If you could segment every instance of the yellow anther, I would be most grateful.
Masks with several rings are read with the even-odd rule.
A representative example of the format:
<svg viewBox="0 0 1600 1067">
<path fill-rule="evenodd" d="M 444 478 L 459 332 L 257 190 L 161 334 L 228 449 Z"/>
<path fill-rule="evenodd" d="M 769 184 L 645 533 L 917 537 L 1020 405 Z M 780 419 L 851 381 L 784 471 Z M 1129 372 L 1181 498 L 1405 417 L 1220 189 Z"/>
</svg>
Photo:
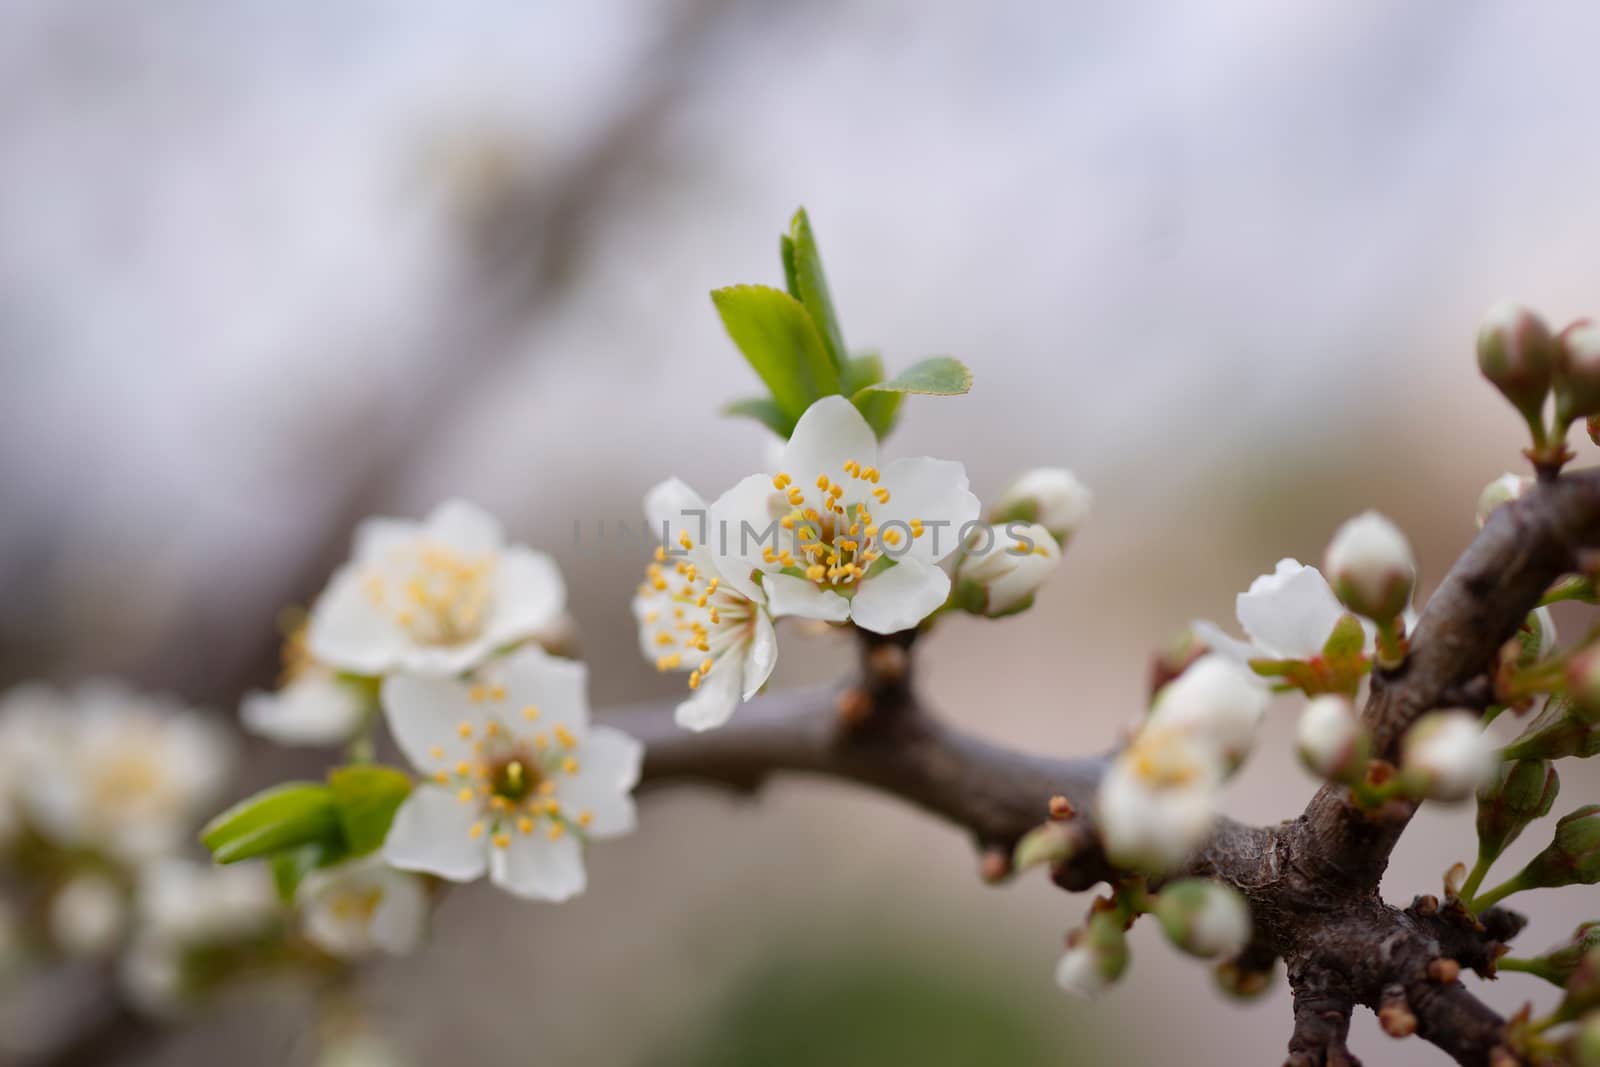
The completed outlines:
<svg viewBox="0 0 1600 1067">
<path fill-rule="evenodd" d="M 665 578 L 658 575 L 651 580 L 651 586 L 657 592 L 662 592 L 667 590 L 668 586 Z"/>
<path fill-rule="evenodd" d="M 471 802 L 475 796 L 474 790 L 469 787 L 464 787 L 457 794 L 458 801 L 465 803 Z"/>
<path fill-rule="evenodd" d="M 434 775 L 434 779 L 438 784 L 443 785 L 449 784 L 450 776 L 446 771 L 440 770 Z"/>
<path fill-rule="evenodd" d="M 658 671 L 667 671 L 675 669 L 681 664 L 681 656 L 678 652 L 658 657 L 656 664 Z"/>
<path fill-rule="evenodd" d="M 718 625 L 720 622 L 720 615 L 716 608 L 711 608 L 709 611 L 709 620 L 714 625 Z"/>
<path fill-rule="evenodd" d="M 787 499 L 791 506 L 800 506 L 804 501 L 804 495 L 802 491 L 797 488 L 792 488 L 788 490 Z"/>
<path fill-rule="evenodd" d="M 548 838 L 553 841 L 561 839 L 565 833 L 565 829 L 563 825 L 559 823 L 553 823 L 549 828 L 547 832 Z"/>
<path fill-rule="evenodd" d="M 540 715 L 540 709 L 536 706 L 530 705 L 523 708 L 521 713 L 524 720 L 529 721 L 534 721 L 538 719 Z"/>
<path fill-rule="evenodd" d="M 697 690 L 701 682 L 701 675 L 696 672 L 692 672 L 689 676 L 687 681 L 688 687 L 692 690 Z"/>
<path fill-rule="evenodd" d="M 713 660 L 709 657 L 700 664 L 698 670 L 702 675 L 709 674 L 713 666 Z"/>
<path fill-rule="evenodd" d="M 819 490 L 828 491 L 830 480 L 827 474 L 819 474 L 816 480 L 816 485 Z"/>
<path fill-rule="evenodd" d="M 557 725 L 554 730 L 557 738 L 561 744 L 565 747 L 571 748 L 577 744 L 577 739 L 565 725 Z"/>
<path fill-rule="evenodd" d="M 880 504 L 887 504 L 890 499 L 890 493 L 888 489 L 881 486 L 874 490 L 872 495 L 878 500 Z"/>
<path fill-rule="evenodd" d="M 794 561 L 792 555 L 787 549 L 778 554 L 778 561 L 785 567 L 794 566 Z"/>
<path fill-rule="evenodd" d="M 476 822 L 469 828 L 469 837 L 475 840 L 481 838 L 485 831 L 484 823 Z"/>
<path fill-rule="evenodd" d="M 551 796 L 556 790 L 556 786 L 554 782 L 550 781 L 544 781 L 539 785 L 538 790 L 539 794 L 545 796 Z"/>
<path fill-rule="evenodd" d="M 806 575 L 808 579 L 814 582 L 820 582 L 824 580 L 826 576 L 826 568 L 821 563 L 812 565 L 806 569 Z"/>
<path fill-rule="evenodd" d="M 560 815 L 561 810 L 559 802 L 553 798 L 544 802 L 541 806 L 545 814 L 555 817 Z"/>
<path fill-rule="evenodd" d="M 465 776 L 469 775 L 472 769 L 470 764 L 466 761 L 461 761 L 456 764 L 455 770 L 457 775 Z"/>
<path fill-rule="evenodd" d="M 504 701 L 506 698 L 506 688 L 502 685 L 495 685 L 490 688 L 489 695 L 491 700 L 496 701 Z"/>
<path fill-rule="evenodd" d="M 463 721 L 458 724 L 457 730 L 458 736 L 463 739 L 467 739 L 471 737 L 473 732 L 473 728 L 470 722 Z"/>
<path fill-rule="evenodd" d="M 443 748 L 437 745 L 432 745 L 429 750 L 430 758 L 437 760 L 442 760 L 445 756 Z"/>
<path fill-rule="evenodd" d="M 543 751 L 549 747 L 549 739 L 546 734 L 540 733 L 534 737 L 533 741 L 536 749 Z"/>
<path fill-rule="evenodd" d="M 488 687 L 481 685 L 473 685 L 469 692 L 470 699 L 475 703 L 481 703 L 488 699 L 489 693 Z"/>
<path fill-rule="evenodd" d="M 580 826 L 587 827 L 593 822 L 593 812 L 587 809 L 579 812 L 578 821 Z"/>
<path fill-rule="evenodd" d="M 667 559 L 666 547 L 658 545 L 654 551 L 653 556 L 656 562 L 663 562 Z"/>
<path fill-rule="evenodd" d="M 874 484 L 878 483 L 879 479 L 879 470 L 875 467 L 868 467 L 863 476 L 868 480 Z"/>
<path fill-rule="evenodd" d="M 720 579 L 716 577 L 712 577 L 707 584 L 706 590 L 707 594 L 714 594 L 719 586 Z"/>
<path fill-rule="evenodd" d="M 827 490 L 830 497 L 836 500 L 843 495 L 843 487 L 838 483 L 832 483 Z"/>
<path fill-rule="evenodd" d="M 520 834 L 527 835 L 532 832 L 534 825 L 532 819 L 525 816 L 519 818 L 516 823 L 516 828 Z"/>
<path fill-rule="evenodd" d="M 852 459 L 846 461 L 843 466 L 843 470 L 853 476 L 860 477 L 861 467 L 858 461 Z"/>
<path fill-rule="evenodd" d="M 510 841 L 509 836 L 503 833 L 498 833 L 493 836 L 492 841 L 493 846 L 498 849 L 505 849 L 509 847 Z"/>
<path fill-rule="evenodd" d="M 891 545 L 897 545 L 902 539 L 900 533 L 897 529 L 891 528 L 884 531 L 882 538 L 885 543 Z"/>
<path fill-rule="evenodd" d="M 656 644 L 664 646 L 671 646 L 675 644 L 675 640 L 670 633 L 664 631 L 657 634 L 655 641 Z"/>
<path fill-rule="evenodd" d="M 792 480 L 788 474 L 780 472 L 773 479 L 773 485 L 776 490 L 784 490 L 791 484 Z"/>
<path fill-rule="evenodd" d="M 693 548 L 694 543 L 687 530 L 679 532 L 678 543 L 686 550 Z"/>
<path fill-rule="evenodd" d="M 508 803 L 504 797 L 497 795 L 492 795 L 489 799 L 489 806 L 491 810 L 498 811 L 505 811 L 508 807 Z"/>
<path fill-rule="evenodd" d="M 562 760 L 561 765 L 563 772 L 569 775 L 574 775 L 578 773 L 579 767 L 578 761 L 569 755 Z"/>
</svg>

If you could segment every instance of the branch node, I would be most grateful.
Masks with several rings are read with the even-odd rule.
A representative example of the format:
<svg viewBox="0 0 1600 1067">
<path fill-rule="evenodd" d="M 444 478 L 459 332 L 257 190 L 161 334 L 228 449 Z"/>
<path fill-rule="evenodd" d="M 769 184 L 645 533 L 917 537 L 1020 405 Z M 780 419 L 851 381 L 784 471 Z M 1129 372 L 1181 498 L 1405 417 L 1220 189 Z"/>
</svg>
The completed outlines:
<svg viewBox="0 0 1600 1067">
<path fill-rule="evenodd" d="M 871 717 L 873 710 L 873 702 L 866 690 L 856 686 L 852 686 L 840 691 L 835 702 L 835 709 L 838 721 L 841 727 L 848 731 L 853 731 L 864 725 Z"/>
<path fill-rule="evenodd" d="M 1050 798 L 1048 806 L 1048 813 L 1051 820 L 1064 821 L 1073 818 L 1076 813 L 1076 809 L 1064 795 L 1055 795 Z"/>
<path fill-rule="evenodd" d="M 871 680 L 878 685 L 889 687 L 897 686 L 906 679 L 910 665 L 910 655 L 906 647 L 900 644 L 874 642 L 865 655 L 866 670 Z"/>
<path fill-rule="evenodd" d="M 990 845 L 982 851 L 979 864 L 979 877 L 985 884 L 994 885 L 1004 882 L 1012 874 L 1012 862 L 1010 852 L 1000 846 Z"/>
<path fill-rule="evenodd" d="M 1386 1034 L 1397 1039 L 1410 1036 L 1416 1032 L 1418 1025 L 1418 1020 L 1408 1003 L 1403 986 L 1394 983 L 1384 989 L 1378 1015 L 1380 1026 Z"/>
<path fill-rule="evenodd" d="M 1433 960 L 1428 964 L 1427 973 L 1430 980 L 1439 984 L 1449 984 L 1455 982 L 1459 977 L 1461 968 L 1459 963 L 1455 960 L 1447 957 L 1441 957 Z"/>
</svg>

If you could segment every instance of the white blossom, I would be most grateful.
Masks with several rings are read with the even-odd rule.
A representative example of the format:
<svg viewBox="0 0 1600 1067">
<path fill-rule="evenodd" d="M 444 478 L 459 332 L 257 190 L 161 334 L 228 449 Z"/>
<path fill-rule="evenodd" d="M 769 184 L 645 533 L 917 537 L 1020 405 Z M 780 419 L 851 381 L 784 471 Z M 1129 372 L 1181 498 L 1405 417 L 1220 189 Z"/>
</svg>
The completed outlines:
<svg viewBox="0 0 1600 1067">
<path fill-rule="evenodd" d="M 205 716 L 164 699 L 143 695 L 106 682 L 82 686 L 68 698 L 50 697 L 58 717 L 44 735 L 23 746 L 37 760 L 21 768 L 17 786 L 29 821 L 44 835 L 62 846 L 93 848 L 125 860 L 140 861 L 169 852 L 190 836 L 194 822 L 212 807 L 229 773 L 234 749 L 226 735 Z"/>
<path fill-rule="evenodd" d="M 1050 531 L 1063 544 L 1086 522 L 1092 506 L 1092 493 L 1071 471 L 1064 468 L 1035 468 L 1023 473 L 1003 492 L 994 506 L 994 511 L 1001 515 L 1020 514 Z"/>
<path fill-rule="evenodd" d="M 938 564 L 956 549 L 965 525 L 975 520 L 980 509 L 961 463 L 924 458 L 902 459 L 879 469 L 877 437 L 847 398 L 829 395 L 814 403 L 799 419 L 777 472 L 748 476 L 711 505 L 709 534 L 723 580 L 752 600 L 763 594 L 773 617 L 790 615 L 833 622 L 851 621 L 872 633 L 894 633 L 913 627 L 946 602 L 951 578 Z"/>
<path fill-rule="evenodd" d="M 1280 560 L 1272 573 L 1257 577 L 1236 600 L 1236 615 L 1248 641 L 1238 641 L 1207 620 L 1192 623 L 1193 632 L 1212 650 L 1247 666 L 1252 660 L 1309 660 L 1320 655 L 1326 642 L 1345 611 L 1327 581 L 1317 569 L 1288 558 Z"/>
<path fill-rule="evenodd" d="M 391 868 L 377 856 L 369 856 L 307 873 L 295 894 L 306 939 L 330 954 L 342 958 L 357 958 L 379 951 L 394 955 L 408 955 L 422 942 L 427 922 L 428 895 L 421 876 Z"/>
<path fill-rule="evenodd" d="M 1248 908 L 1238 893 L 1218 886 L 1217 891 L 1207 894 L 1203 908 L 1192 917 L 1190 951 L 1201 957 L 1231 957 L 1242 951 L 1248 942 L 1252 931 L 1252 926 Z"/>
<path fill-rule="evenodd" d="M 1377 512 L 1369 510 L 1342 524 L 1329 544 L 1324 563 L 1330 582 L 1344 603 L 1359 614 L 1380 621 L 1386 621 L 1401 615 L 1409 604 L 1416 573 L 1416 560 L 1409 542 L 1392 522 Z"/>
<path fill-rule="evenodd" d="M 1109 766 L 1099 788 L 1096 810 L 1097 825 L 1108 856 L 1118 865 L 1160 875 L 1181 864 L 1209 835 L 1215 812 L 1215 793 L 1226 771 L 1223 757 L 1215 744 L 1187 730 L 1147 724 Z"/>
<path fill-rule="evenodd" d="M 119 943 L 126 927 L 127 907 L 124 891 L 106 876 L 92 873 L 75 876 L 55 893 L 50 901 L 49 924 L 52 940 L 64 951 L 73 955 L 93 956 L 105 954 Z"/>
<path fill-rule="evenodd" d="M 722 577 L 716 558 L 704 542 L 708 510 L 702 498 L 684 482 L 670 478 L 647 493 L 645 509 L 652 530 L 663 539 L 632 603 L 644 656 L 662 671 L 688 671 L 691 695 L 676 707 L 677 724 L 696 731 L 723 725 L 741 702 L 754 696 L 767 681 L 776 663 L 778 642 L 759 587 L 742 592 Z"/>
<path fill-rule="evenodd" d="M 352 560 L 338 571 L 313 608 L 309 625 L 310 653 L 331 668 L 364 675 L 377 675 L 399 670 L 427 676 L 452 676 L 474 667 L 505 647 L 530 638 L 556 624 L 565 609 L 565 588 L 559 572 L 550 557 L 519 545 L 506 546 L 499 522 L 472 504 L 454 500 L 440 506 L 422 523 L 386 518 L 367 519 L 357 532 Z"/>
<path fill-rule="evenodd" d="M 1446 802 L 1460 801 L 1470 797 L 1494 770 L 1495 756 L 1478 716 L 1466 711 L 1439 711 L 1424 716 L 1408 732 L 1402 742 L 1402 771 L 1417 780 L 1424 795 L 1431 799 Z"/>
<path fill-rule="evenodd" d="M 985 591 L 984 612 L 989 615 L 1004 614 L 1029 601 L 1054 572 L 1061 561 L 1061 550 L 1054 536 L 1041 524 L 1019 523 L 997 524 L 979 528 L 968 539 L 957 569 L 956 581 L 974 583 Z"/>
<path fill-rule="evenodd" d="M 616 728 L 589 725 L 584 665 L 555 658 L 532 645 L 485 667 L 470 681 L 399 675 L 386 679 L 381 699 L 392 734 L 410 762 L 427 776 L 401 805 L 384 846 L 384 858 L 397 869 L 428 872 L 451 881 L 471 881 L 485 874 L 497 885 L 518 896 L 560 901 L 582 892 L 586 882 L 580 842 L 630 833 L 636 822 L 631 792 L 641 769 L 642 745 Z"/>
<path fill-rule="evenodd" d="M 244 699 L 239 713 L 246 730 L 282 745 L 323 746 L 341 744 L 355 734 L 365 719 L 368 702 L 357 685 L 339 678 L 336 672 L 310 655 L 303 625 L 290 633 L 283 648 L 283 670 L 279 688 L 272 692 L 250 692 Z"/>
<path fill-rule="evenodd" d="M 1304 764 L 1317 776 L 1330 780 L 1346 780 L 1360 773 L 1367 757 L 1368 743 L 1353 706 L 1346 697 L 1336 694 L 1322 694 L 1310 700 L 1300 716 L 1297 733 L 1297 751 Z"/>
<path fill-rule="evenodd" d="M 1268 694 L 1249 671 L 1223 656 L 1213 653 L 1201 657 L 1160 690 L 1155 699 L 1148 722 L 1151 727 L 1187 731 L 1203 742 L 1215 745 L 1227 768 L 1236 768 L 1249 753 L 1269 700 Z"/>
</svg>

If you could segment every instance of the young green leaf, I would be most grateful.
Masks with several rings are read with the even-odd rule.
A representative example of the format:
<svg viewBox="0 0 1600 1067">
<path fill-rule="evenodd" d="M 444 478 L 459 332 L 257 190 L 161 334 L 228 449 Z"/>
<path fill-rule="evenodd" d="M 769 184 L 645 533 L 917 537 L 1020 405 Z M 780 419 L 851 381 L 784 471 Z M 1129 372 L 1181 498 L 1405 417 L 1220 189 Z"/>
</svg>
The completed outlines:
<svg viewBox="0 0 1600 1067">
<path fill-rule="evenodd" d="M 868 386 L 859 392 L 874 391 L 928 395 L 958 395 L 968 393 L 972 384 L 972 375 L 966 366 L 952 357 L 933 357 L 919 362 L 889 380 Z"/>
<path fill-rule="evenodd" d="M 838 374 L 811 317 L 799 300 L 782 291 L 763 286 L 741 285 L 712 291 L 712 299 L 731 338 L 767 386 L 782 413 L 790 420 L 797 420 L 815 399 L 840 392 Z"/>
<path fill-rule="evenodd" d="M 397 810 L 411 790 L 411 782 L 405 774 L 393 768 L 372 764 L 354 764 L 329 771 L 328 782 L 336 800 L 339 825 L 350 854 L 357 856 L 372 852 L 382 845 Z"/>
<path fill-rule="evenodd" d="M 768 397 L 756 397 L 734 401 L 724 406 L 721 414 L 754 418 L 785 439 L 793 432 L 794 420 L 787 418 L 777 405 L 775 401 Z"/>
<path fill-rule="evenodd" d="M 834 367 L 842 369 L 846 358 L 846 351 L 823 270 L 820 253 L 804 207 L 797 210 L 791 221 L 789 237 L 784 247 L 786 276 L 789 280 L 789 292 L 802 302 L 814 322 Z"/>
<path fill-rule="evenodd" d="M 780 257 L 782 262 L 785 278 L 786 291 L 797 300 L 804 302 L 798 280 L 797 275 L 795 243 L 788 233 L 780 236 Z"/>
<path fill-rule="evenodd" d="M 314 842 L 338 843 L 340 839 L 339 817 L 333 791 L 318 782 L 288 782 L 245 799 L 213 819 L 202 829 L 200 838 L 218 863 L 231 863 Z"/>
<path fill-rule="evenodd" d="M 881 357 L 875 353 L 865 353 L 847 359 L 842 371 L 843 393 L 852 397 L 852 401 L 871 427 L 880 441 L 886 438 L 896 421 L 903 394 L 890 392 L 862 391 L 883 380 L 885 371 Z"/>
</svg>

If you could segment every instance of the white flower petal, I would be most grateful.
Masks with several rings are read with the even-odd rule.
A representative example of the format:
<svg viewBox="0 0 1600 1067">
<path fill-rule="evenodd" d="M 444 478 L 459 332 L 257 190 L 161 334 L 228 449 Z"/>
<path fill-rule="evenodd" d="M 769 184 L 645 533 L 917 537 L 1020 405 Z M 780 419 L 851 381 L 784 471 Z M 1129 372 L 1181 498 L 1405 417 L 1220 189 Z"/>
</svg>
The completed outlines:
<svg viewBox="0 0 1600 1067">
<path fill-rule="evenodd" d="M 1251 659 L 1264 658 L 1262 652 L 1249 643 L 1237 639 L 1229 635 L 1214 623 L 1207 620 L 1196 620 L 1189 625 L 1193 635 L 1211 651 L 1247 668 Z"/>
<path fill-rule="evenodd" d="M 962 463 L 921 457 L 896 460 L 882 470 L 880 486 L 889 490 L 889 501 L 883 504 L 872 502 L 870 508 L 875 523 L 883 531 L 893 522 L 906 539 L 898 546 L 885 546 L 885 553 L 894 559 L 917 559 L 935 563 L 958 548 L 963 527 L 977 519 L 981 509 L 979 499 L 970 492 L 968 476 Z M 921 538 L 910 538 L 909 526 L 912 519 L 920 519 L 927 531 Z"/>
<path fill-rule="evenodd" d="M 858 627 L 878 634 L 891 634 L 914 627 L 944 603 L 949 596 L 950 578 L 941 568 L 913 559 L 905 559 L 895 565 L 863 581 L 851 604 L 851 618 Z"/>
<path fill-rule="evenodd" d="M 1318 655 L 1344 610 L 1321 572 L 1292 559 L 1280 560 L 1272 575 L 1263 575 L 1253 581 L 1248 591 L 1238 596 L 1236 606 L 1238 618 L 1247 635 L 1266 657 L 1284 659 L 1304 659 Z"/>
<path fill-rule="evenodd" d="M 494 647 L 502 647 L 533 635 L 554 623 L 566 607 L 566 590 L 559 568 L 548 555 L 520 546 L 510 546 L 500 554 L 493 578 L 492 593 L 493 610 L 483 640 Z"/>
<path fill-rule="evenodd" d="M 741 702 L 740 673 L 731 663 L 717 663 L 687 699 L 677 705 L 674 717 L 678 726 L 691 731 L 700 732 L 718 727 L 726 723 Z"/>
<path fill-rule="evenodd" d="M 374 563 L 414 543 L 420 532 L 420 524 L 410 520 L 390 517 L 374 517 L 363 520 L 356 528 L 352 558 L 361 563 Z"/>
<path fill-rule="evenodd" d="M 403 654 L 408 641 L 393 619 L 375 606 L 365 586 L 363 574 L 356 565 L 348 564 L 339 569 L 313 607 L 307 631 L 308 646 L 314 657 L 332 667 L 360 674 L 380 674 L 394 666 Z"/>
<path fill-rule="evenodd" d="M 876 436 L 862 415 L 846 397 L 836 395 L 821 398 L 811 405 L 798 421 L 783 454 L 781 470 L 803 485 L 812 482 L 820 473 L 843 482 L 845 477 L 844 464 L 852 459 L 864 466 L 876 466 L 878 449 Z"/>
<path fill-rule="evenodd" d="M 851 617 L 851 602 L 836 592 L 825 590 L 808 580 L 785 574 L 769 573 L 764 580 L 769 609 L 774 617 L 791 616 L 834 622 L 842 622 Z"/>
<path fill-rule="evenodd" d="M 290 683 L 276 693 L 252 692 L 245 697 L 241 707 L 241 720 L 248 731 L 283 745 L 325 746 L 342 743 L 352 735 L 362 721 L 366 704 L 357 690 L 329 675 L 309 674 Z"/>
<path fill-rule="evenodd" d="M 599 726 L 592 730 L 579 746 L 579 772 L 560 781 L 557 798 L 567 812 L 588 813 L 591 818 L 583 833 L 594 838 L 609 838 L 632 832 L 636 824 L 635 806 L 631 794 L 639 779 L 644 747 L 628 734 L 611 727 Z"/>
<path fill-rule="evenodd" d="M 710 529 L 711 547 L 722 580 L 736 591 L 753 600 L 761 598 L 761 590 L 749 575 L 752 570 L 762 569 L 761 554 L 764 546 L 779 547 L 777 540 L 783 532 L 776 522 L 788 509 L 783 496 L 775 492 L 770 475 L 759 474 L 746 477 L 719 497 L 710 507 Z"/>
<path fill-rule="evenodd" d="M 742 695 L 745 700 L 752 698 L 766 682 L 774 669 L 777 657 L 777 642 L 774 627 L 766 612 L 757 610 L 753 625 L 754 629 L 748 648 L 744 651 L 742 667 Z"/>
<path fill-rule="evenodd" d="M 402 870 L 423 871 L 451 881 L 466 882 L 482 877 L 487 866 L 484 841 L 470 837 L 470 829 L 480 814 L 476 805 L 462 802 L 443 788 L 420 783 L 398 809 L 383 847 L 383 858 L 392 866 Z"/>
<path fill-rule="evenodd" d="M 472 756 L 471 739 L 460 737 L 459 728 L 464 722 L 471 728 L 469 736 L 480 736 L 487 720 L 484 706 L 471 700 L 469 687 L 453 679 L 427 678 L 411 675 L 394 675 L 385 680 L 381 692 L 381 700 L 390 732 L 410 763 L 419 771 L 429 773 Z M 442 750 L 440 757 L 433 754 L 434 748 Z"/>
<path fill-rule="evenodd" d="M 562 726 L 579 735 L 588 730 L 589 719 L 586 689 L 588 668 L 581 662 L 552 656 L 536 645 L 530 645 L 503 658 L 481 673 L 484 680 L 504 685 L 507 691 L 507 701 L 515 710 L 530 705 L 539 709 L 538 719 L 529 725 L 519 714 L 514 714 L 503 724 L 515 731 L 543 732 Z"/>
<path fill-rule="evenodd" d="M 704 545 L 708 540 L 709 509 L 702 497 L 692 488 L 678 478 L 670 478 L 656 485 L 646 494 L 644 508 L 652 535 L 671 549 L 682 551 L 680 536 L 685 532 L 696 545 Z"/>
<path fill-rule="evenodd" d="M 428 910 L 428 897 L 420 879 L 398 871 L 389 871 L 383 879 L 383 896 L 369 922 L 369 935 L 374 945 L 390 954 L 403 955 L 413 952 L 422 942 L 426 929 Z"/>
<path fill-rule="evenodd" d="M 468 557 L 491 555 L 499 552 L 504 542 L 502 529 L 498 521 L 486 511 L 467 501 L 454 499 L 439 505 L 424 522 L 422 532 L 425 537 Z"/>
<path fill-rule="evenodd" d="M 577 895 L 586 888 L 586 877 L 580 843 L 571 833 L 554 840 L 541 833 L 528 835 L 512 834 L 507 847 L 492 849 L 490 857 L 490 878 L 494 884 L 517 896 L 559 902 Z"/>
</svg>

